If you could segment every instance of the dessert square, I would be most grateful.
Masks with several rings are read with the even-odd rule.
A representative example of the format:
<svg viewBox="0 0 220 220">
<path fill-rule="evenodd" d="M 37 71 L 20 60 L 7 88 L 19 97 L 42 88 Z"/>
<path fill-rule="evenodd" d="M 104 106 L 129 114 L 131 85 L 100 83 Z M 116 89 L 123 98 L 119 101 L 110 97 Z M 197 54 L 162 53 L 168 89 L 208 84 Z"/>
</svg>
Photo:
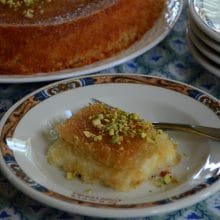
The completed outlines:
<svg viewBox="0 0 220 220">
<path fill-rule="evenodd" d="M 97 103 L 86 106 L 55 128 L 59 135 L 59 137 L 49 148 L 47 155 L 48 162 L 53 165 L 58 167 L 67 173 L 67 177 L 72 174 L 79 176 L 84 182 L 97 182 L 109 187 L 118 191 L 128 191 L 135 188 L 139 185 L 153 176 L 158 174 L 163 170 L 168 169 L 179 162 L 179 157 L 176 144 L 166 133 L 161 130 L 156 130 L 151 122 L 143 120 L 135 113 L 129 113 L 117 108 L 111 108 L 104 104 Z"/>
</svg>

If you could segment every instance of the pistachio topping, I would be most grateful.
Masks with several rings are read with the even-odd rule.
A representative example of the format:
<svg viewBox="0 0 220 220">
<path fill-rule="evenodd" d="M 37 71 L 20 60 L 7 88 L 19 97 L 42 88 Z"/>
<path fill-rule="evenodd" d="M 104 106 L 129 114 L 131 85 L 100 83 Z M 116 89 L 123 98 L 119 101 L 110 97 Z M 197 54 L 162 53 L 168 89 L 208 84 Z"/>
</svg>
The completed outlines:
<svg viewBox="0 0 220 220">
<path fill-rule="evenodd" d="M 141 138 L 145 138 L 147 135 L 147 133 L 143 131 L 140 133 Z"/>
<path fill-rule="evenodd" d="M 178 183 L 178 182 L 177 178 L 168 171 L 160 171 L 162 172 L 158 175 L 160 176 L 153 176 L 153 182 L 155 186 L 159 187 L 173 183 L 176 184 L 174 183 Z"/>
<path fill-rule="evenodd" d="M 84 135 L 88 138 L 93 138 L 93 141 L 99 141 L 103 140 L 103 137 L 109 137 L 112 144 L 118 144 L 120 145 L 123 141 L 125 137 L 133 138 L 137 137 L 143 139 L 147 138 L 148 129 L 152 128 L 152 124 L 149 122 L 142 119 L 141 119 L 139 115 L 135 113 L 128 113 L 120 109 L 116 108 L 111 108 L 111 109 L 106 107 L 102 112 L 96 115 L 93 115 L 89 117 L 89 122 L 91 122 L 92 126 L 93 127 L 97 130 L 97 134 L 96 135 L 92 134 L 88 131 L 84 131 Z M 153 138 L 151 138 L 149 142 L 152 143 L 154 142 Z"/>
<path fill-rule="evenodd" d="M 3 5 L 15 11 L 16 11 L 21 8 L 23 9 L 23 16 L 26 18 L 31 19 L 33 18 L 36 11 L 37 9 L 41 14 L 44 12 L 43 7 L 45 3 L 49 3 L 53 0 L 0 0 L 0 6 L 1 4 Z"/>
<path fill-rule="evenodd" d="M 86 194 L 92 194 L 93 190 L 92 192 L 92 189 L 85 189 L 84 192 Z"/>
<path fill-rule="evenodd" d="M 88 131 L 83 131 L 84 135 L 88 138 L 96 136 L 94 134 Z"/>
<path fill-rule="evenodd" d="M 102 136 L 100 135 L 94 136 L 94 139 L 93 139 L 95 142 L 100 141 L 102 140 Z"/>
<path fill-rule="evenodd" d="M 66 179 L 71 180 L 73 180 L 75 178 L 76 174 L 75 172 L 66 172 Z"/>
</svg>

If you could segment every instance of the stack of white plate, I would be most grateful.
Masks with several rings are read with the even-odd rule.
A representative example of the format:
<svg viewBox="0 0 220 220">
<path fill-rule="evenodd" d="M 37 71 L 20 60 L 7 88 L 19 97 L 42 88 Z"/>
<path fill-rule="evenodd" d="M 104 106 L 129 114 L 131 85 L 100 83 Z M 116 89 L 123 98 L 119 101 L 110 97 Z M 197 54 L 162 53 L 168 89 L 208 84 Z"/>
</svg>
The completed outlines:
<svg viewBox="0 0 220 220">
<path fill-rule="evenodd" d="M 220 0 L 190 0 L 189 7 L 189 20 L 188 37 L 188 41 L 189 47 L 193 55 L 198 62 L 208 70 L 216 75 L 220 77 Z"/>
</svg>

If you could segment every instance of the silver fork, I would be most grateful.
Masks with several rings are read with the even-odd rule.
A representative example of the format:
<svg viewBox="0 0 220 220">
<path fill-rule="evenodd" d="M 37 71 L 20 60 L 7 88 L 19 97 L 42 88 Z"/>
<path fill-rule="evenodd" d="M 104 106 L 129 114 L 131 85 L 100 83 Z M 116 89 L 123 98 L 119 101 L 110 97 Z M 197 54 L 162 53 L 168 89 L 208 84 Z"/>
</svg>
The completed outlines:
<svg viewBox="0 0 220 220">
<path fill-rule="evenodd" d="M 220 141 L 220 128 L 209 127 L 205 126 L 196 125 L 188 124 L 175 123 L 159 122 L 155 122 L 151 123 L 158 129 L 169 130 L 176 130 L 181 131 L 188 132 L 206 137 L 217 141 Z M 114 107 L 97 99 L 93 98 L 92 97 L 92 102 L 95 103 L 101 103 L 111 108 L 113 108 Z"/>
</svg>

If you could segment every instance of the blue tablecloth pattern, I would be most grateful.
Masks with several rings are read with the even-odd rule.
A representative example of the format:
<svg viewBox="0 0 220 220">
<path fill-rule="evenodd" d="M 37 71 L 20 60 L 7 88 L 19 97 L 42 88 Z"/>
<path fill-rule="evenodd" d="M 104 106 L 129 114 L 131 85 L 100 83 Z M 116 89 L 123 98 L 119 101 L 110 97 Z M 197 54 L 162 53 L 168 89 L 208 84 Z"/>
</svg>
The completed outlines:
<svg viewBox="0 0 220 220">
<path fill-rule="evenodd" d="M 100 73 L 138 73 L 162 77 L 175 80 L 189 84 L 201 89 L 211 94 L 218 99 L 220 99 L 220 78 L 207 71 L 196 62 L 188 49 L 186 37 L 188 21 L 187 17 L 188 13 L 188 8 L 186 3 L 183 10 L 183 11 L 177 23 L 169 35 L 158 45 L 149 51 L 140 56 L 121 65 L 102 71 Z M 19 191 L 0 173 L 0 219 L 8 220 L 10 219 L 14 220 L 19 219 L 44 220 L 54 219 L 61 220 L 65 219 L 84 220 L 91 220 L 96 218 L 87 217 L 71 214 L 52 208 L 30 198 Z M 139 218 L 135 218 L 135 220 L 140 220 L 142 219 L 149 220 L 215 220 L 220 219 L 220 191 L 214 195 L 203 201 L 187 208 L 161 215 Z M 48 82 L 43 82 L 41 83 L 17 84 L 0 84 L 0 117 L 17 101 L 30 92 L 44 85 L 48 84 Z"/>
</svg>

